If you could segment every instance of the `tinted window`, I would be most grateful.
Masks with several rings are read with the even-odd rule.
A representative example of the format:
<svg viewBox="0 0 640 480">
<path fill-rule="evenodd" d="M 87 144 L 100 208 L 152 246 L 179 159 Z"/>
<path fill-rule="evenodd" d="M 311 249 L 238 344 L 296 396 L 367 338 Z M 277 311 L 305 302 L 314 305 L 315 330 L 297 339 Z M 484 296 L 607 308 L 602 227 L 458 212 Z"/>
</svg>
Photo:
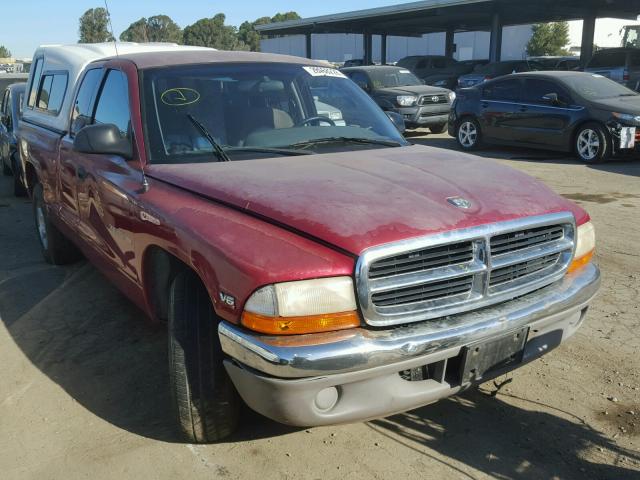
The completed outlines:
<svg viewBox="0 0 640 480">
<path fill-rule="evenodd" d="M 436 58 L 435 60 L 434 58 L 432 64 L 433 68 L 442 69 L 446 68 L 447 67 L 447 63 L 446 59 Z"/>
<path fill-rule="evenodd" d="M 369 79 L 367 75 L 365 73 L 361 72 L 354 72 L 349 75 L 352 80 L 361 88 L 369 83 Z"/>
<path fill-rule="evenodd" d="M 630 56 L 629 65 L 635 67 L 640 66 L 640 52 L 634 52 L 630 54 Z"/>
<path fill-rule="evenodd" d="M 601 68 L 618 67 L 622 67 L 626 65 L 626 52 L 602 52 L 604 53 L 599 53 L 594 56 L 588 66 L 590 68 Z"/>
<path fill-rule="evenodd" d="M 8 113 L 7 112 L 8 101 L 9 95 L 9 91 L 7 90 L 5 90 L 2 100 L 2 104 L 0 107 L 0 111 L 4 114 Z"/>
<path fill-rule="evenodd" d="M 83 79 L 76 98 L 72 114 L 71 127 L 71 133 L 74 134 L 91 122 L 93 100 L 97 87 L 102 75 L 102 69 L 92 69 L 87 72 Z"/>
<path fill-rule="evenodd" d="M 38 88 L 40 84 L 40 77 L 42 72 L 43 60 L 42 58 L 38 58 L 35 64 L 34 71 L 30 88 L 30 92 L 28 102 L 28 107 L 33 107 L 35 104 Z"/>
<path fill-rule="evenodd" d="M 518 100 L 520 91 L 520 81 L 515 79 L 508 80 L 496 82 L 487 85 L 483 90 L 483 96 L 485 99 L 506 101 L 514 101 Z"/>
<path fill-rule="evenodd" d="M 522 100 L 525 102 L 537 104 L 548 104 L 543 99 L 544 96 L 551 93 L 556 93 L 558 96 L 560 101 L 566 104 L 570 104 L 570 98 L 564 89 L 553 82 L 547 80 L 533 79 L 527 79 L 526 78 L 522 95 Z"/>
<path fill-rule="evenodd" d="M 585 73 L 568 76 L 563 79 L 563 83 L 568 86 L 571 91 L 576 93 L 581 96 L 590 100 L 594 99 L 611 98 L 623 96 L 635 97 L 639 94 L 609 79 L 597 74 L 589 74 Z"/>
<path fill-rule="evenodd" d="M 110 70 L 103 85 L 97 105 L 94 119 L 95 123 L 108 124 L 113 124 L 117 126 L 123 135 L 127 135 L 129 128 L 130 115 L 128 97 L 128 90 L 126 78 L 123 73 L 117 70 Z"/>
<path fill-rule="evenodd" d="M 37 99 L 37 107 L 53 114 L 57 114 L 61 108 L 66 90 L 67 82 L 67 74 L 47 74 L 42 77 L 42 79 Z"/>
</svg>

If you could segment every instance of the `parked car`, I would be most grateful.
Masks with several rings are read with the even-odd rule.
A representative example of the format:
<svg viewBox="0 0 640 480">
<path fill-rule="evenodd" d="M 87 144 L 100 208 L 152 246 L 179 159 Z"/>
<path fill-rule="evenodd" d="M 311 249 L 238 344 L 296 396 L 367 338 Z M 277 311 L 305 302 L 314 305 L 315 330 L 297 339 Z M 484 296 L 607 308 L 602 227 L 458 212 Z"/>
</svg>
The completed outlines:
<svg viewBox="0 0 640 480">
<path fill-rule="evenodd" d="M 585 69 L 586 72 L 595 73 L 611 79 L 637 92 L 640 88 L 640 49 L 632 48 L 611 48 L 597 51 L 587 65 Z"/>
<path fill-rule="evenodd" d="M 370 95 L 383 110 L 399 113 L 403 118 L 407 129 L 427 127 L 434 133 L 443 133 L 446 129 L 450 108 L 455 97 L 454 93 L 446 89 L 426 85 L 408 70 L 401 67 L 385 66 L 369 66 L 344 69 L 341 71 Z"/>
<path fill-rule="evenodd" d="M 576 332 L 599 285 L 599 269 L 591 262 L 596 238 L 587 212 L 517 170 L 451 151 L 408 144 L 373 100 L 337 70 L 304 58 L 247 52 L 175 49 L 160 52 L 132 53 L 120 45 L 117 58 L 105 44 L 91 46 L 54 46 L 37 49 L 19 130 L 39 240 L 45 260 L 55 264 L 72 261 L 78 248 L 152 319 L 167 326 L 170 386 L 179 423 L 189 442 L 210 442 L 230 434 L 236 426 L 242 399 L 255 410 L 287 425 L 324 425 L 379 417 L 431 403 L 514 369 L 545 354 Z M 313 90 L 321 80 L 347 125 L 338 127 L 316 112 Z"/>
<path fill-rule="evenodd" d="M 529 57 L 528 61 L 536 62 L 542 65 L 545 70 L 553 71 L 560 70 L 566 71 L 569 70 L 576 70 L 581 67 L 580 58 L 575 56 L 539 56 L 535 57 Z"/>
<path fill-rule="evenodd" d="M 349 59 L 344 62 L 343 67 L 345 68 L 359 66 L 363 66 L 364 64 L 364 60 L 362 59 Z"/>
<path fill-rule="evenodd" d="M 422 55 L 418 56 L 409 56 L 404 58 L 397 62 L 397 66 L 410 70 L 427 84 L 451 89 L 455 89 L 457 78 L 461 75 L 471 72 L 476 64 L 467 62 L 459 62 L 454 59 L 443 56 L 429 55 Z"/>
<path fill-rule="evenodd" d="M 27 80 L 28 74 L 24 73 L 5 73 L 0 75 L 0 92 L 4 92 L 5 88 L 12 84 L 15 83 L 25 82 Z"/>
<path fill-rule="evenodd" d="M 575 153 L 580 160 L 587 163 L 595 163 L 605 161 L 616 153 L 635 150 L 640 143 L 640 95 L 600 75 L 580 72 L 537 72 L 511 75 L 468 89 L 460 90 L 450 118 L 450 133 L 464 150 L 471 150 L 478 147 L 481 142 L 515 145 Z"/>
<path fill-rule="evenodd" d="M 7 176 L 13 175 L 13 188 L 15 196 L 22 196 L 26 194 L 23 182 L 23 170 L 17 146 L 17 132 L 21 111 L 21 107 L 25 89 L 25 83 L 15 83 L 8 86 L 2 94 L 0 106 L 0 161 L 2 164 L 3 174 Z"/>
<path fill-rule="evenodd" d="M 538 62 L 525 60 L 517 60 L 513 61 L 506 61 L 490 63 L 489 64 L 477 66 L 472 73 L 458 77 L 458 88 L 465 88 L 477 85 L 489 80 L 513 73 L 536 71 L 546 70 L 544 66 Z"/>
</svg>

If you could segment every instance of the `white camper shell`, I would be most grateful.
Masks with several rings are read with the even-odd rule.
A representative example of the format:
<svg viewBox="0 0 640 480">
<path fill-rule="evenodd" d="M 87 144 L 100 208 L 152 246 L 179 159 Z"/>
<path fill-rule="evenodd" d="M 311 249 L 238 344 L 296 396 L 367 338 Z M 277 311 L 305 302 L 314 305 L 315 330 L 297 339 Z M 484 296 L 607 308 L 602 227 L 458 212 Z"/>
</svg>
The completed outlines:
<svg viewBox="0 0 640 480">
<path fill-rule="evenodd" d="M 68 129 L 70 115 L 77 82 L 86 65 L 94 61 L 116 56 L 120 54 L 166 51 L 212 50 L 204 47 L 181 46 L 173 43 L 156 43 L 110 42 L 108 43 L 60 45 L 44 45 L 38 48 L 34 55 L 24 98 L 22 120 L 31 123 L 63 133 Z"/>
</svg>

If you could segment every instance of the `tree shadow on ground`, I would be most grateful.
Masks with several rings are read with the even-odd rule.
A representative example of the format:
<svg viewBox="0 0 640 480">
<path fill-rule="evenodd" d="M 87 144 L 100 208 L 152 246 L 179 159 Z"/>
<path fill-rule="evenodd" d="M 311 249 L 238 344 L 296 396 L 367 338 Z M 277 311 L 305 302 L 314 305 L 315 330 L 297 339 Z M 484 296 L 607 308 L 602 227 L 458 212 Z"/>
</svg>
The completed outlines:
<svg viewBox="0 0 640 480">
<path fill-rule="evenodd" d="M 618 446 L 600 432 L 568 413 L 522 399 L 504 400 L 501 395 L 494 398 L 481 390 L 472 390 L 461 396 L 399 415 L 369 422 L 371 428 L 393 440 L 456 469 L 449 461 L 442 460 L 428 451 L 425 447 L 448 459 L 455 460 L 493 477 L 504 479 L 541 479 L 564 478 L 632 480 L 639 478 L 640 473 L 621 464 L 620 458 L 625 457 L 636 462 L 640 461 L 640 455 Z M 459 470 L 460 478 L 475 478 Z M 592 450 L 596 452 L 587 459 L 585 453 Z M 514 405 L 514 403 L 525 404 L 526 408 Z"/>
</svg>

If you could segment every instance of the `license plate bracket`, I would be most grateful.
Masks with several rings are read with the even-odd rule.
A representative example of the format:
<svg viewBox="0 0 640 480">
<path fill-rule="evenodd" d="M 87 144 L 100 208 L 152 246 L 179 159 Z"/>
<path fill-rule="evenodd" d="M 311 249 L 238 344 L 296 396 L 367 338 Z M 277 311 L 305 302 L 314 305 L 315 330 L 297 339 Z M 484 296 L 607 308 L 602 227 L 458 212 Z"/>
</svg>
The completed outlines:
<svg viewBox="0 0 640 480">
<path fill-rule="evenodd" d="M 619 144 L 620 149 L 632 149 L 635 147 L 635 143 L 636 127 L 622 127 L 620 130 L 620 146 Z"/>
<path fill-rule="evenodd" d="M 502 371 L 508 370 L 521 363 L 523 359 L 524 349 L 530 328 L 526 327 L 500 337 L 482 341 L 463 347 L 462 356 L 462 373 L 461 380 L 462 384 L 481 382 L 497 375 Z"/>
</svg>

